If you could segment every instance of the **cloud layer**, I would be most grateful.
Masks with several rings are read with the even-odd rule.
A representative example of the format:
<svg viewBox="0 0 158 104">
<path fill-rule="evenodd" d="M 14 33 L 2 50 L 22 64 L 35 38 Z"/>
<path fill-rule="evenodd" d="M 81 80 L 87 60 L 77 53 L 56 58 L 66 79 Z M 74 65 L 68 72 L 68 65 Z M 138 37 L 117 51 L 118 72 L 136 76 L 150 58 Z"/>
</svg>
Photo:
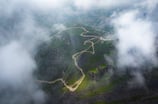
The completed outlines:
<svg viewBox="0 0 158 104">
<path fill-rule="evenodd" d="M 144 61 L 152 62 L 156 60 L 156 55 L 155 42 L 156 36 L 154 33 L 153 27 L 152 26 L 152 22 L 148 20 L 140 18 L 139 15 L 141 14 L 139 10 L 132 10 L 121 13 L 114 21 L 113 21 L 116 28 L 116 35 L 117 35 L 119 39 L 118 48 L 118 64 L 121 66 L 131 66 L 136 67 L 140 66 L 146 62 Z"/>
<path fill-rule="evenodd" d="M 118 37 L 119 41 L 117 45 L 118 53 L 118 58 L 117 63 L 119 67 L 127 67 L 125 66 L 139 67 L 147 62 L 149 62 L 153 64 L 157 63 L 156 54 L 155 42 L 156 36 L 158 32 L 154 26 L 158 26 L 156 15 L 158 0 L 1 0 L 0 3 L 0 84 L 3 86 L 0 86 L 0 93 L 6 92 L 0 99 L 0 103 L 5 104 L 27 104 L 31 102 L 37 104 L 44 103 L 44 93 L 35 82 L 36 78 L 34 78 L 33 73 L 36 69 L 36 63 L 34 59 L 37 49 L 40 44 L 44 42 L 49 42 L 50 38 L 50 32 L 63 29 L 64 30 L 66 28 L 63 22 L 72 22 L 72 17 L 76 23 L 76 21 L 81 18 L 80 22 L 84 21 L 86 23 L 87 22 L 93 23 L 99 20 L 101 21 L 98 27 L 102 27 L 108 22 L 112 21 L 112 25 L 115 30 L 114 34 Z M 140 72 L 135 72 L 133 75 L 136 79 L 138 83 L 143 83 L 144 80 Z M 105 11 L 115 13 L 114 17 L 108 17 L 108 21 L 106 16 L 104 16 Z M 99 10 L 103 11 L 102 16 L 97 12 L 92 11 Z M 84 20 L 80 17 L 84 14 Z M 92 17 L 88 15 L 92 13 Z M 95 18 L 97 19 L 90 19 Z"/>
</svg>

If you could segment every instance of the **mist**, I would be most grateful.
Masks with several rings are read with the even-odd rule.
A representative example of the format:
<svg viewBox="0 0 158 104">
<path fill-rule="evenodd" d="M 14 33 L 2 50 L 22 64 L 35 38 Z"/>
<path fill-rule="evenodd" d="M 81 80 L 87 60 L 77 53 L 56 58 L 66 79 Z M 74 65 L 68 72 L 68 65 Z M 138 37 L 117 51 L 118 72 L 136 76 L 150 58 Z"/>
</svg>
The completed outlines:
<svg viewBox="0 0 158 104">
<path fill-rule="evenodd" d="M 120 66 L 126 66 L 130 65 L 134 67 L 137 67 L 142 65 L 140 64 L 144 64 L 145 61 L 152 62 L 156 61 L 156 55 L 155 42 L 156 34 L 154 34 L 154 32 L 151 21 L 144 19 L 142 19 L 138 16 L 140 15 L 140 11 L 136 10 L 131 10 L 133 11 L 128 11 L 124 13 L 121 14 L 120 17 L 116 18 L 116 20 L 114 20 L 115 25 L 117 29 L 117 35 L 119 39 L 118 50 L 119 54 L 119 58 L 118 63 L 119 61 Z"/>
<path fill-rule="evenodd" d="M 122 73 L 122 71 L 126 71 L 126 69 L 130 67 L 131 69 L 130 71 L 133 78 L 130 82 L 130 86 L 145 86 L 145 79 L 143 75 L 144 71 L 146 70 L 151 71 L 153 67 L 157 66 L 157 48 L 156 44 L 157 38 L 157 33 L 155 29 L 155 25 L 154 24 L 158 21 L 153 21 L 154 16 L 152 15 L 152 11 L 157 10 L 156 5 L 157 7 L 157 2 L 153 0 L 154 1 L 147 1 L 149 0 L 142 2 L 137 4 L 137 5 L 126 10 L 124 10 L 114 15 L 112 22 L 114 25 L 115 29 L 115 33 L 119 40 L 118 44 L 116 45 L 118 52 L 117 66 L 120 68 L 118 68 Z"/>
<path fill-rule="evenodd" d="M 24 4 L 24 1 L 12 0 L 14 1 L 8 0 L 10 1 L 0 1 L 1 8 L 0 9 L 1 12 L 0 17 L 0 49 L 0 86 L 0 94 L 1 92 L 0 103 L 3 104 L 15 104 L 19 103 L 24 104 L 28 104 L 32 103 L 37 104 L 43 104 L 45 100 L 45 96 L 44 92 L 40 89 L 39 85 L 36 80 L 38 80 L 34 77 L 33 72 L 38 69 L 37 68 L 34 58 L 37 48 L 41 43 L 50 41 L 49 40 L 49 32 L 45 27 L 38 25 L 38 24 L 34 17 L 33 10 L 28 4 Z"/>
<path fill-rule="evenodd" d="M 131 86 L 139 84 L 141 85 L 145 85 L 145 79 L 142 74 L 144 70 L 141 66 L 148 66 L 152 67 L 157 66 L 157 44 L 156 42 L 158 30 L 157 29 L 158 24 L 157 19 L 158 15 L 156 13 L 158 9 L 158 0 L 91 0 L 1 0 L 0 3 L 0 104 L 32 104 L 44 104 L 47 95 L 45 93 L 41 88 L 40 84 L 36 82 L 36 78 L 33 73 L 38 69 L 35 59 L 35 56 L 38 50 L 38 47 L 43 43 L 49 43 L 53 35 L 52 32 L 57 31 L 65 30 L 66 28 L 65 24 L 69 23 L 73 24 L 74 23 L 89 25 L 94 25 L 91 27 L 99 28 L 104 30 L 107 25 L 111 25 L 114 30 L 113 36 L 114 35 L 119 39 L 116 45 L 117 51 L 116 65 L 118 72 L 125 71 L 127 67 L 131 67 L 136 69 L 130 72 L 134 79 L 129 82 L 130 87 Z M 108 57 L 111 63 L 114 64 L 112 59 Z M 100 9 L 102 14 L 102 15 L 98 17 Z M 99 23 L 95 23 L 95 19 L 99 21 Z M 146 70 L 152 70 L 150 68 Z"/>
</svg>

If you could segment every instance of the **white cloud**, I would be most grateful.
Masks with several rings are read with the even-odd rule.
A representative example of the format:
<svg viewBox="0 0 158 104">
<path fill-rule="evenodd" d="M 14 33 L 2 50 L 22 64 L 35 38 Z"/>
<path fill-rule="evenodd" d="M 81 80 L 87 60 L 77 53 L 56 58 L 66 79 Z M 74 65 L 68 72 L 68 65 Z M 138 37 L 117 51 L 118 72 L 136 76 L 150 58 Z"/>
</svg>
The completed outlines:
<svg viewBox="0 0 158 104">
<path fill-rule="evenodd" d="M 124 6 L 126 6 L 130 4 L 135 5 L 136 1 L 138 3 L 140 2 L 137 0 L 131 0 L 133 1 L 129 0 L 75 0 L 74 3 L 74 4 L 77 8 L 87 10 L 100 8 L 103 9 L 103 8 L 107 9 L 119 7 Z"/>
<path fill-rule="evenodd" d="M 118 54 L 119 58 L 118 61 L 119 65 L 124 66 L 134 66 L 136 67 L 142 64 L 143 64 L 144 60 L 151 60 L 151 61 L 155 60 L 155 48 L 154 44 L 155 40 L 155 35 L 152 29 L 152 23 L 149 21 L 138 17 L 139 13 L 139 11 L 137 10 L 132 10 L 120 14 L 120 16 L 117 16 L 114 20 L 113 22 L 116 29 L 116 35 L 117 35 L 119 39 L 118 48 Z"/>
<path fill-rule="evenodd" d="M 4 81 L 8 83 L 10 83 L 17 86 L 18 85 L 29 79 L 31 79 L 33 70 L 35 69 L 36 65 L 34 61 L 28 52 L 24 47 L 25 46 L 21 46 L 20 43 L 13 41 L 15 42 L 12 42 L 7 45 L 0 48 L 0 72 L 1 70 L 0 76 L 0 80 Z"/>
<path fill-rule="evenodd" d="M 158 4 L 158 0 L 145 0 L 144 3 L 143 1 L 141 5 L 145 7 L 150 11 L 152 11 Z"/>
<path fill-rule="evenodd" d="M 4 8 L 4 5 L 9 5 L 6 7 L 8 11 L 9 12 L 13 11 L 11 10 L 17 8 L 21 5 L 26 6 L 26 8 L 30 8 L 40 10 L 43 12 L 44 11 L 48 11 L 53 13 L 54 10 L 61 10 L 58 12 L 62 12 L 66 9 L 72 9 L 69 11 L 81 12 L 89 10 L 94 10 L 98 8 L 103 9 L 108 9 L 120 7 L 127 6 L 133 6 L 142 2 L 144 0 L 8 0 L 7 2 L 5 1 L 0 1 L 1 5 L 0 10 L 2 7 Z M 77 11 L 74 8 L 77 8 L 79 10 L 83 10 L 81 11 Z M 150 4 L 152 4 L 151 2 Z M 73 9 L 72 7 L 74 7 Z"/>
<path fill-rule="evenodd" d="M 32 4 L 31 5 L 39 8 L 44 10 L 45 8 L 46 10 L 53 9 L 62 8 L 66 6 L 67 5 L 69 4 L 66 4 L 70 2 L 67 0 L 31 0 L 33 1 L 28 1 Z"/>
<path fill-rule="evenodd" d="M 62 24 L 54 24 L 53 27 L 54 30 L 61 31 L 66 30 L 66 26 Z"/>
</svg>

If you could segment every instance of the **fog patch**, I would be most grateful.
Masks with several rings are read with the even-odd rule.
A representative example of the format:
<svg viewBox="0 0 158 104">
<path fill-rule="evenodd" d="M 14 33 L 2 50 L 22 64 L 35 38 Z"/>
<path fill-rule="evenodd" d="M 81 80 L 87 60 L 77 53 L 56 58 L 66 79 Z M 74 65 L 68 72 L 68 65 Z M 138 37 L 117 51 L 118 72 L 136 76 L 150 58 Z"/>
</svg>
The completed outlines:
<svg viewBox="0 0 158 104">
<path fill-rule="evenodd" d="M 155 39 L 155 35 L 152 29 L 152 23 L 149 21 L 145 19 L 139 18 L 139 13 L 141 13 L 137 10 L 133 10 L 131 11 L 125 12 L 120 14 L 119 17 L 115 18 L 113 22 L 116 29 L 116 34 L 118 37 L 119 41 L 117 46 L 118 52 L 118 65 L 121 67 L 127 66 L 138 67 L 142 65 L 147 61 L 148 62 L 155 63 L 156 59 Z"/>
</svg>

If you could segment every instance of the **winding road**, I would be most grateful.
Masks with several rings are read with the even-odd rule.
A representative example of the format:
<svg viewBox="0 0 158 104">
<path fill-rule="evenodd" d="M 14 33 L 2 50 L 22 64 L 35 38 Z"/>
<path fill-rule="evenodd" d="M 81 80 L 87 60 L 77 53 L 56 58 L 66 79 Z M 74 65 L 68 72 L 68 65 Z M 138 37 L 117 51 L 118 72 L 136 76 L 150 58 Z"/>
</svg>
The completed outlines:
<svg viewBox="0 0 158 104">
<path fill-rule="evenodd" d="M 63 78 L 59 78 L 55 80 L 52 81 L 38 80 L 40 83 L 53 84 L 57 82 L 62 82 L 65 87 L 70 91 L 73 92 L 77 90 L 85 78 L 85 74 L 83 70 L 78 64 L 78 60 L 80 56 L 84 53 L 89 53 L 93 55 L 94 53 L 95 55 L 95 44 L 99 42 L 100 41 L 110 41 L 114 39 L 110 38 L 107 38 L 99 36 L 91 35 L 85 35 L 89 32 L 86 28 L 82 27 L 72 27 L 68 28 L 57 33 L 58 34 L 64 31 L 66 31 L 72 29 L 81 29 L 84 31 L 79 35 L 84 38 L 90 38 L 86 40 L 85 40 L 83 44 L 86 45 L 86 44 L 90 44 L 87 48 L 72 55 L 72 59 L 74 60 L 74 63 L 76 67 L 80 72 L 81 73 L 81 77 L 76 81 L 72 84 L 70 85 L 69 86 Z"/>
</svg>

